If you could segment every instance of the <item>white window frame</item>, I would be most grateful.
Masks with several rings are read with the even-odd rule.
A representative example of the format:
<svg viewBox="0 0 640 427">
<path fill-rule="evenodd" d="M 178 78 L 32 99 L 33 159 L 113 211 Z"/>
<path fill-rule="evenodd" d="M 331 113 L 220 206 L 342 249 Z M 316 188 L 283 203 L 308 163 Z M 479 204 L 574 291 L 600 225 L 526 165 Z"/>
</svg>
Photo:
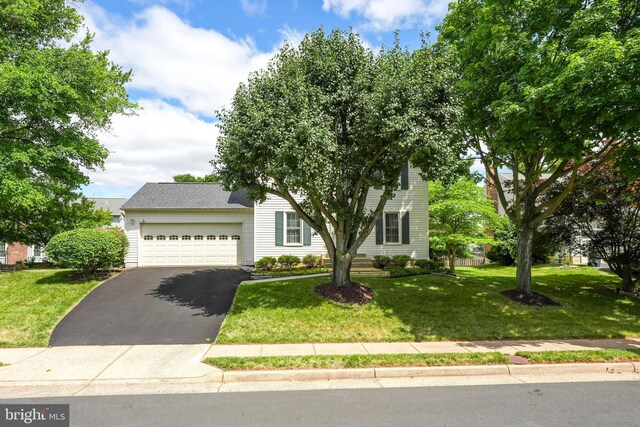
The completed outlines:
<svg viewBox="0 0 640 427">
<path fill-rule="evenodd" d="M 289 212 L 284 212 L 283 219 L 284 223 L 283 227 L 284 233 L 284 246 L 299 247 L 303 246 L 303 229 L 302 220 L 296 212 L 292 211 L 287 211 Z M 288 235 L 288 229 L 289 231 L 288 222 L 288 216 L 289 214 L 298 216 L 298 228 L 300 232 L 299 237 L 300 235 L 300 242 L 289 242 Z M 294 230 L 293 226 L 291 229 Z"/>
<path fill-rule="evenodd" d="M 385 245 L 402 245 L 402 238 L 401 234 L 402 230 L 402 217 L 401 212 L 397 211 L 384 211 L 383 214 L 383 241 Z M 398 242 L 389 242 L 387 239 L 387 217 L 386 219 L 387 214 L 393 214 L 397 215 L 398 219 Z"/>
</svg>

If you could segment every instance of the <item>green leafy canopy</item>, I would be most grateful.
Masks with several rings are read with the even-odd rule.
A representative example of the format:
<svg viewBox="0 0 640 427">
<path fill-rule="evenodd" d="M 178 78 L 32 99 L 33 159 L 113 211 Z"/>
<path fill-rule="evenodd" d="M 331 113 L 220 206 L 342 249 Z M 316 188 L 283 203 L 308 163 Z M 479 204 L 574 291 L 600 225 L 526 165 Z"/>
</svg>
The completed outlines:
<svg viewBox="0 0 640 427">
<path fill-rule="evenodd" d="M 265 69 L 251 75 L 247 83 L 238 88 L 230 108 L 220 111 L 220 136 L 218 140 L 218 157 L 213 161 L 221 180 L 229 188 L 245 188 L 255 200 L 264 201 L 268 195 L 276 195 L 288 201 L 299 215 L 323 238 L 331 256 L 351 257 L 373 228 L 374 222 L 386 203 L 394 194 L 401 170 L 411 156 L 420 150 L 449 144 L 458 111 L 448 59 L 427 45 L 413 53 L 403 49 L 398 44 L 374 54 L 355 33 L 335 30 L 328 34 L 321 28 L 305 36 L 298 47 L 286 44 Z M 373 205 L 366 203 L 370 189 L 377 186 L 384 190 Z"/>
<path fill-rule="evenodd" d="M 15 0 L 0 2 L 0 241 L 42 242 L 41 235 L 28 232 L 32 226 L 43 218 L 50 223 L 64 223 L 65 217 L 73 217 L 69 212 L 79 208 L 71 205 L 80 199 L 79 188 L 88 183 L 87 171 L 102 167 L 108 152 L 97 140 L 98 132 L 109 128 L 113 114 L 130 114 L 136 106 L 129 101 L 124 84 L 130 80 L 131 74 L 108 60 L 107 52 L 93 52 L 91 48 L 92 36 L 88 33 L 83 37 L 79 34 L 83 29 L 81 16 L 66 0 Z"/>
</svg>

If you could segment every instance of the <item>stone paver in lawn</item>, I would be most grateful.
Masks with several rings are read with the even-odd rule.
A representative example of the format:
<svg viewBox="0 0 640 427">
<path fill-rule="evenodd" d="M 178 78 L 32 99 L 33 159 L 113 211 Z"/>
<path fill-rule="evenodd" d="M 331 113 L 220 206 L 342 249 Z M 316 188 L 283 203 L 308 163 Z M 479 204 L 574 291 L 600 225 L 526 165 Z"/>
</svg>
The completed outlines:
<svg viewBox="0 0 640 427">
<path fill-rule="evenodd" d="M 409 342 L 398 342 L 396 343 L 363 343 L 363 345 L 369 354 L 392 354 L 396 353 L 411 354 L 416 354 L 420 352 Z"/>
<path fill-rule="evenodd" d="M 413 342 L 412 345 L 414 347 L 421 353 L 465 353 L 470 351 L 456 342 Z"/>
<path fill-rule="evenodd" d="M 367 354 L 367 351 L 364 346 L 360 343 L 317 343 L 319 344 L 314 344 L 315 354 L 320 355 L 331 355 L 354 354 Z"/>
<path fill-rule="evenodd" d="M 263 345 L 261 356 L 288 356 L 311 355 L 315 355 L 313 344 L 272 344 L 270 345 Z"/>
</svg>

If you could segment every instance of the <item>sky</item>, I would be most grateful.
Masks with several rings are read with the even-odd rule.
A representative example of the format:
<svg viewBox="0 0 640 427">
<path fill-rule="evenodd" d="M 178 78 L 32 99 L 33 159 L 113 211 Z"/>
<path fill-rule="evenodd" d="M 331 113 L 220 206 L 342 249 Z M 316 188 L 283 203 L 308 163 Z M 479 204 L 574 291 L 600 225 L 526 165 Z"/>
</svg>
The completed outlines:
<svg viewBox="0 0 640 427">
<path fill-rule="evenodd" d="M 323 26 L 327 29 L 353 29 L 373 49 L 391 45 L 398 30 L 401 45 L 414 49 L 420 46 L 421 32 L 435 34 L 435 27 L 447 12 L 448 0 L 89 0 L 76 5 L 84 17 L 87 30 L 95 34 L 93 46 L 97 50 L 110 50 L 109 58 L 133 74 L 132 81 L 126 86 L 131 99 L 141 107 L 134 116 L 114 116 L 111 130 L 100 135 L 100 141 L 111 152 L 102 171 L 88 172 L 92 183 L 82 190 L 88 197 L 129 197 L 146 182 L 168 182 L 175 174 L 186 173 L 202 175 L 212 172 L 210 161 L 215 157 L 217 136 L 216 111 L 228 105 L 237 87 L 251 72 L 263 68 L 286 40 L 296 45 L 306 33 Z"/>
</svg>

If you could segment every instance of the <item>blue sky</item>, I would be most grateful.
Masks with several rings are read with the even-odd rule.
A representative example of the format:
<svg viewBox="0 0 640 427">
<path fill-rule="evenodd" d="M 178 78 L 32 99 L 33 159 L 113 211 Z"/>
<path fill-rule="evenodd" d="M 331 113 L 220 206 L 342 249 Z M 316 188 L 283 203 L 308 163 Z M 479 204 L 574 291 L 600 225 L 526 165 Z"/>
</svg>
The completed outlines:
<svg viewBox="0 0 640 427">
<path fill-rule="evenodd" d="M 209 160 L 214 157 L 217 134 L 214 111 L 229 103 L 235 89 L 251 72 L 263 67 L 286 39 L 295 44 L 308 32 L 320 27 L 347 29 L 351 26 L 372 49 L 392 44 L 395 30 L 399 31 L 401 44 L 413 48 L 420 46 L 420 32 L 436 33 L 434 28 L 446 13 L 448 0 L 217 0 L 89 0 L 78 5 L 89 31 L 95 34 L 94 47 L 100 50 L 109 50 L 111 59 L 125 68 L 133 70 L 133 80 L 127 87 L 130 95 L 142 108 L 134 117 L 115 116 L 111 130 L 99 137 L 111 153 L 103 170 L 89 173 L 92 183 L 83 190 L 87 196 L 104 197 L 129 197 L 145 182 L 170 181 L 173 175 L 187 172 L 200 175 L 210 172 Z"/>
</svg>

